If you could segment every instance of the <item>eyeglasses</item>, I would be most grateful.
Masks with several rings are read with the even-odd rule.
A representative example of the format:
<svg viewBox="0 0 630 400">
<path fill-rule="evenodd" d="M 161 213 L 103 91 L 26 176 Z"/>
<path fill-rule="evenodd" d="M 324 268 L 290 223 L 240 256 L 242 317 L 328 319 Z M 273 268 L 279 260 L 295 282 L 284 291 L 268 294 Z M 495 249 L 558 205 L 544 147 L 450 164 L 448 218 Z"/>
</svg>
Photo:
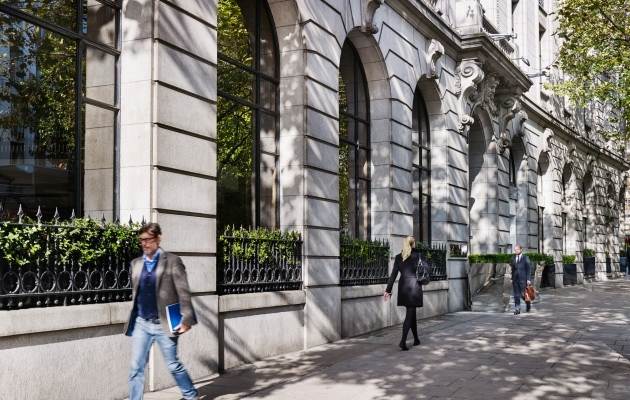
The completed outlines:
<svg viewBox="0 0 630 400">
<path fill-rule="evenodd" d="M 142 243 L 142 244 L 151 242 L 156 239 L 156 236 L 150 236 L 152 237 L 139 238 L 139 242 Z"/>
</svg>

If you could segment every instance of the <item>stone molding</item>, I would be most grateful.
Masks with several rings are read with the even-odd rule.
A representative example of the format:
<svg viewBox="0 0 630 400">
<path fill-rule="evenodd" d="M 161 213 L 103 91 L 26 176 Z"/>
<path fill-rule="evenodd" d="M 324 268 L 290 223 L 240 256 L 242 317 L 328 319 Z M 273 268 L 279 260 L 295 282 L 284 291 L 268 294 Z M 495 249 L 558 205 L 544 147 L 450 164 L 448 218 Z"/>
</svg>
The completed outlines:
<svg viewBox="0 0 630 400">
<path fill-rule="evenodd" d="M 439 59 L 443 56 L 444 52 L 444 48 L 441 42 L 434 39 L 432 39 L 429 46 L 427 53 L 425 56 L 425 61 L 428 69 L 422 76 L 422 78 L 427 79 L 438 79 L 437 68 Z"/>
<path fill-rule="evenodd" d="M 521 107 L 517 94 L 504 94 L 498 96 L 495 107 L 499 125 L 498 138 L 493 133 L 493 140 L 497 144 L 497 149 L 500 154 L 504 153 L 506 148 L 510 147 L 514 136 L 522 136 L 522 132 L 510 132 L 509 125 L 512 120 L 521 111 Z"/>
<path fill-rule="evenodd" d="M 458 130 L 468 139 L 468 132 L 474 121 L 473 114 L 476 108 L 480 105 L 483 100 L 483 91 L 478 88 L 483 80 L 485 75 L 482 69 L 482 63 L 474 59 L 464 59 L 458 66 L 456 71 L 457 75 L 456 88 L 456 93 L 458 97 L 457 107 L 458 105 L 459 123 Z"/>
<path fill-rule="evenodd" d="M 364 4 L 363 15 L 363 24 L 360 29 L 363 32 L 373 34 L 377 33 L 379 29 L 373 22 L 375 13 L 378 8 L 384 3 L 384 0 L 366 0 Z"/>
<path fill-rule="evenodd" d="M 233 312 L 243 310 L 249 310 L 297 305 L 305 304 L 306 300 L 306 296 L 304 290 L 297 290 L 293 291 L 265 292 L 257 293 L 239 294 L 219 296 L 219 313 Z"/>
</svg>

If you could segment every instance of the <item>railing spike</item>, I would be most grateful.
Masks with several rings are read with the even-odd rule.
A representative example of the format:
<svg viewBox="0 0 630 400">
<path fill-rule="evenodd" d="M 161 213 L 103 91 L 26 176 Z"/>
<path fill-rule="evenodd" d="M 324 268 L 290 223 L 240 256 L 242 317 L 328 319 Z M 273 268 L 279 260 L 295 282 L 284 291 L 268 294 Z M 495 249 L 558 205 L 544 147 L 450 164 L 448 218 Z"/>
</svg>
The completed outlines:
<svg viewBox="0 0 630 400">
<path fill-rule="evenodd" d="M 104 227 L 107 221 L 103 212 L 102 217 L 100 221 L 101 222 L 101 226 Z"/>
<path fill-rule="evenodd" d="M 19 207 L 17 214 L 18 218 L 18 223 L 22 224 L 22 218 L 23 220 L 24 212 L 21 204 L 20 202 Z"/>
<path fill-rule="evenodd" d="M 146 221 L 144 215 L 143 215 L 141 223 L 142 225 L 146 225 Z"/>
<path fill-rule="evenodd" d="M 55 212 L 53 216 L 53 220 L 55 223 L 59 220 L 60 216 L 59 212 L 58 207 L 55 207 Z"/>
<path fill-rule="evenodd" d="M 76 219 L 76 214 L 74 209 L 72 209 L 71 213 L 70 220 L 73 221 Z"/>
<path fill-rule="evenodd" d="M 131 226 L 133 223 L 132 215 L 130 212 L 129 221 L 128 219 L 128 224 Z"/>
<path fill-rule="evenodd" d="M 43 215 L 41 210 L 41 206 L 38 206 L 37 213 L 36 212 L 37 222 L 39 224 L 41 224 L 42 215 Z"/>
</svg>

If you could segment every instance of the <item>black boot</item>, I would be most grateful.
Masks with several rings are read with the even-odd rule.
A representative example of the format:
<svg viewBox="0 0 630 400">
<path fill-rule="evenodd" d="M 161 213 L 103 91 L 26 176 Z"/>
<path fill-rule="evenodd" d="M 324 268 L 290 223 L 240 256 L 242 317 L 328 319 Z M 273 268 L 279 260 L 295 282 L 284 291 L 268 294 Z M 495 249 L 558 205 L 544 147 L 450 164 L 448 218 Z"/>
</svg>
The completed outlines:
<svg viewBox="0 0 630 400">
<path fill-rule="evenodd" d="M 421 344 L 420 340 L 417 336 L 416 338 L 414 338 L 413 346 L 417 346 Z"/>
<path fill-rule="evenodd" d="M 400 344 L 399 342 L 399 347 L 400 347 L 402 351 L 407 351 L 409 350 L 407 346 L 406 347 L 406 342 L 405 340 L 401 340 Z"/>
<path fill-rule="evenodd" d="M 531 308 L 531 302 L 527 302 L 526 305 L 526 312 L 530 312 Z"/>
</svg>

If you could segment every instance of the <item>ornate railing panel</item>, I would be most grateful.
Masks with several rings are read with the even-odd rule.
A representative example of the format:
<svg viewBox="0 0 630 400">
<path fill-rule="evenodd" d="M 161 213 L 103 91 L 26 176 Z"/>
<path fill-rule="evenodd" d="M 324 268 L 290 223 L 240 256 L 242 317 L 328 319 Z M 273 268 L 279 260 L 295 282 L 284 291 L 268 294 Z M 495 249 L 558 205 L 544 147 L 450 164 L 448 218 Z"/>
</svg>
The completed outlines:
<svg viewBox="0 0 630 400">
<path fill-rule="evenodd" d="M 342 237 L 340 245 L 340 283 L 342 286 L 363 285 L 379 284 L 386 283 L 388 279 L 389 249 L 389 245 L 387 242 L 354 240 Z"/>
<path fill-rule="evenodd" d="M 299 290 L 302 286 L 302 240 L 290 240 L 239 238 L 231 236 L 222 236 L 219 247 L 218 288 L 219 294 L 230 294 L 293 290 Z"/>
<path fill-rule="evenodd" d="M 429 264 L 431 268 L 431 281 L 447 280 L 446 254 L 447 256 L 446 246 L 443 244 L 432 244 L 430 247 L 423 243 L 416 246 L 421 255 Z"/>
<path fill-rule="evenodd" d="M 88 262 L 83 262 L 80 255 L 66 252 L 70 238 L 64 233 L 73 232 L 74 237 L 80 236 L 89 237 L 96 250 L 98 243 L 113 239 L 106 234 L 106 228 L 100 227 L 84 228 L 70 224 L 54 224 L 1 222 L 0 227 L 6 230 L 33 232 L 24 243 L 25 254 L 18 261 L 0 247 L 0 310 L 22 309 L 26 308 L 126 301 L 131 299 L 131 280 L 129 266 L 130 260 L 140 254 L 138 243 L 129 243 L 121 246 L 119 251 L 101 251 Z M 0 238 L 7 244 L 9 237 Z M 17 240 L 23 241 L 20 236 Z"/>
</svg>

